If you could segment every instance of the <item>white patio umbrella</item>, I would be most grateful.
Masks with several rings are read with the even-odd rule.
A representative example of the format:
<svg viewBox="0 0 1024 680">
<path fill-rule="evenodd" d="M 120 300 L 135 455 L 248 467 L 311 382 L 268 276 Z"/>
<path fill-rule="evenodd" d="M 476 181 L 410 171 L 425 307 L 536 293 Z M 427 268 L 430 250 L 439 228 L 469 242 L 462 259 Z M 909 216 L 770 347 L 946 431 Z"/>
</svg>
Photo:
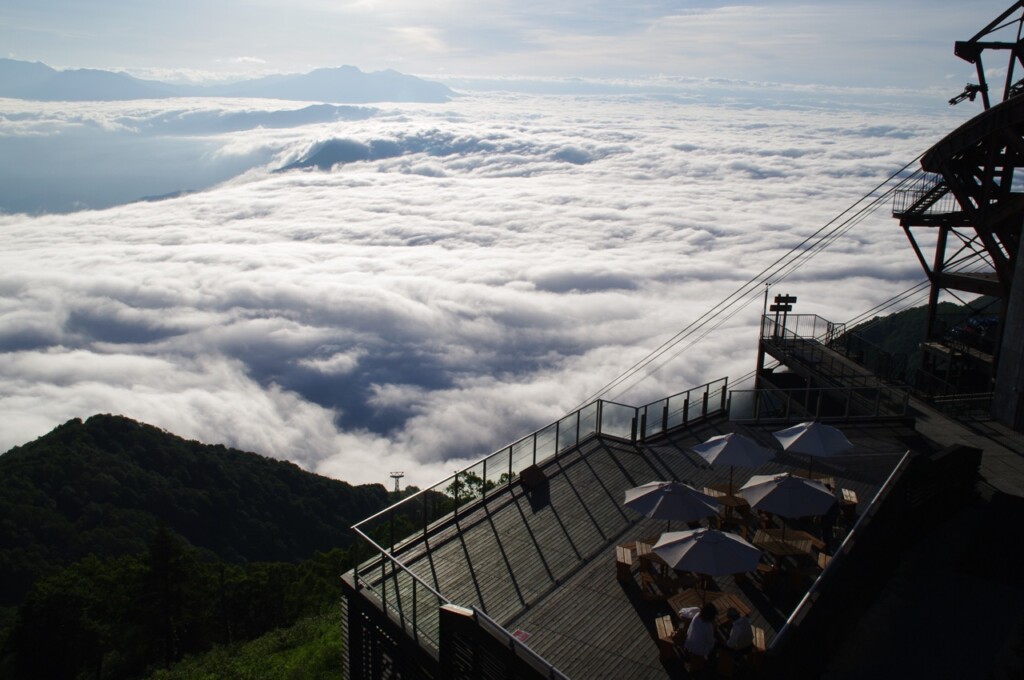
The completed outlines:
<svg viewBox="0 0 1024 680">
<path fill-rule="evenodd" d="M 653 552 L 674 569 L 709 576 L 717 576 L 752 571 L 756 568 L 762 554 L 760 550 L 736 534 L 710 529 L 698 529 L 664 533 L 653 547 Z"/>
<path fill-rule="evenodd" d="M 730 474 L 728 491 L 729 495 L 733 495 L 733 466 L 758 467 L 769 460 L 774 456 L 772 450 L 762 446 L 748 437 L 735 432 L 729 434 L 714 436 L 703 443 L 689 449 L 706 460 L 710 465 L 729 465 Z"/>
<path fill-rule="evenodd" d="M 815 421 L 808 421 L 773 433 L 774 437 L 778 440 L 786 451 L 805 454 L 809 457 L 809 463 L 808 474 L 814 457 L 826 457 L 836 455 L 853 447 L 851 443 L 841 431 L 834 427 Z"/>
<path fill-rule="evenodd" d="M 690 522 L 697 521 L 717 513 L 717 502 L 711 497 L 684 483 L 675 481 L 654 481 L 625 491 L 624 505 L 653 519 L 667 519 L 670 527 L 671 520 Z"/>
<path fill-rule="evenodd" d="M 792 518 L 822 515 L 836 502 L 836 497 L 824 485 L 819 482 L 785 473 L 776 475 L 754 475 L 737 493 L 747 500 L 753 508 Z"/>
</svg>

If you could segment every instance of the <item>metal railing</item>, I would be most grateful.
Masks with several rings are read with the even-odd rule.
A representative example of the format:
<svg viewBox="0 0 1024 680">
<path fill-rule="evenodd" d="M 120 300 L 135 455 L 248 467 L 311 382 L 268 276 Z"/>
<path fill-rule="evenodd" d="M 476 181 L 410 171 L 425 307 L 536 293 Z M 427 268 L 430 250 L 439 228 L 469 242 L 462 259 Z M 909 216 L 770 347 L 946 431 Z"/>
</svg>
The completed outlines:
<svg viewBox="0 0 1024 680">
<path fill-rule="evenodd" d="M 844 334 L 831 344 L 831 349 L 840 353 L 855 362 L 871 371 L 880 378 L 891 382 L 902 383 L 907 382 L 907 355 L 890 352 L 866 339 L 862 336 L 851 332 Z"/>
<path fill-rule="evenodd" d="M 504 640 L 508 649 L 513 650 L 515 656 L 523 659 L 536 671 L 541 675 L 552 680 L 569 680 L 567 676 L 560 671 L 524 643 L 509 632 L 480 609 L 472 607 L 479 626 L 496 638 Z"/>
<path fill-rule="evenodd" d="M 832 322 L 818 315 L 796 314 L 775 316 L 767 315 L 762 316 L 761 336 L 762 340 L 775 339 L 799 339 L 812 340 L 829 347 L 834 341 L 845 333 L 845 324 Z"/>
<path fill-rule="evenodd" d="M 727 379 L 723 378 L 640 407 L 598 400 L 503 448 L 447 478 L 398 502 L 352 527 L 370 557 L 360 562 L 354 570 L 354 579 L 357 589 L 370 591 L 401 628 L 428 650 L 438 649 L 439 607 L 443 604 L 461 604 L 448 601 L 435 585 L 431 586 L 407 567 L 397 555 L 407 549 L 413 558 L 423 555 L 422 538 L 448 524 L 490 496 L 517 483 L 523 470 L 552 460 L 598 434 L 633 442 L 651 437 L 725 411 L 727 404 Z"/>
<path fill-rule="evenodd" d="M 865 531 L 871 524 L 886 500 L 892 493 L 909 468 L 912 455 L 908 449 L 901 459 L 860 515 L 854 525 L 844 538 L 831 560 L 819 575 L 775 636 L 767 652 L 771 654 L 786 646 L 796 630 L 819 598 L 823 587 L 830 582 L 831 575 L 842 569 L 849 554 L 858 544 Z"/>
<path fill-rule="evenodd" d="M 933 397 L 932 402 L 935 407 L 950 417 L 959 418 L 969 418 L 987 420 L 992 419 L 991 410 L 994 397 L 994 392 L 983 392 L 985 393 L 957 394 Z"/>
<path fill-rule="evenodd" d="M 833 323 L 815 315 L 791 315 L 784 325 L 767 316 L 762 317 L 762 342 L 797 363 L 807 366 L 818 375 L 835 383 L 835 388 L 879 388 L 879 378 L 859 370 L 837 354 L 842 353 L 831 349 L 839 344 L 845 333 L 845 325 Z"/>
<path fill-rule="evenodd" d="M 733 390 L 730 394 L 728 409 L 730 420 L 738 422 L 813 420 L 839 420 L 900 417 L 907 415 L 910 391 L 901 385 L 892 386 L 882 383 L 876 375 L 866 373 L 839 355 L 849 351 L 874 352 L 876 363 L 892 356 L 862 339 L 852 344 L 843 324 L 834 323 L 816 315 L 773 316 L 762 316 L 761 342 L 794 363 L 804 365 L 816 375 L 832 383 L 832 387 L 802 388 L 765 388 L 749 390 Z"/>
<path fill-rule="evenodd" d="M 865 387 L 807 388 L 767 388 L 730 391 L 728 406 L 729 421 L 744 423 L 755 423 L 763 421 L 778 421 L 795 422 L 809 420 L 847 420 L 893 418 L 905 417 L 908 412 L 909 393 L 904 390 L 879 384 Z"/>
<path fill-rule="evenodd" d="M 942 175 L 921 171 L 917 178 L 907 183 L 904 187 L 894 190 L 892 213 L 894 217 L 900 217 L 909 213 L 924 215 L 937 215 L 961 212 L 961 208 L 956 198 L 949 190 Z"/>
</svg>

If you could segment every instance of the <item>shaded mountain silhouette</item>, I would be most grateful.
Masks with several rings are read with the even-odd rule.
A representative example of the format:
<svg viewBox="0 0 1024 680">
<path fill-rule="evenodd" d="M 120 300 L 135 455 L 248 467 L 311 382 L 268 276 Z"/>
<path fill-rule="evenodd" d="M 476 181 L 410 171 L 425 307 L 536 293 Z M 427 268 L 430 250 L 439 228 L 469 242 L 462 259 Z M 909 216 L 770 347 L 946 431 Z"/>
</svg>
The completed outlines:
<svg viewBox="0 0 1024 680">
<path fill-rule="evenodd" d="M 346 547 L 352 541 L 348 526 L 384 507 L 389 496 L 383 485 L 358 486 L 306 472 L 294 464 L 228 448 L 193 442 L 122 416 L 96 415 L 85 421 L 73 419 L 36 440 L 0 455 L 0 580 L 4 584 L 0 606 L 15 605 L 36 579 L 91 554 L 101 558 L 141 554 L 157 526 L 165 526 L 190 544 L 230 562 L 265 561 L 297 562 L 336 547 Z"/>
<path fill-rule="evenodd" d="M 58 71 L 38 62 L 33 63 L 0 58 L 0 97 L 52 101 L 73 101 L 94 100 L 107 101 L 188 96 L 251 97 L 291 100 L 345 103 L 394 102 L 445 102 L 455 94 L 446 86 L 390 70 L 366 74 L 353 66 L 319 69 L 306 74 L 277 75 L 225 85 L 211 86 L 188 86 L 138 79 L 124 73 L 87 69 Z"/>
</svg>

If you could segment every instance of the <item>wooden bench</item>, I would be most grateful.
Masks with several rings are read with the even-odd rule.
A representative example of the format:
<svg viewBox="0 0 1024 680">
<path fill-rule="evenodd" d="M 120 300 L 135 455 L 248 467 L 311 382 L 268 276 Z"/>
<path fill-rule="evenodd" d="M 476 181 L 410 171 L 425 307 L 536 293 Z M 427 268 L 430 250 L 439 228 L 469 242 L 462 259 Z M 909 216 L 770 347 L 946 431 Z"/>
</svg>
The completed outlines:
<svg viewBox="0 0 1024 680">
<path fill-rule="evenodd" d="M 753 642 L 750 652 L 744 655 L 737 656 L 732 653 L 719 652 L 716 673 L 723 677 L 734 677 L 738 668 L 745 666 L 754 671 L 760 671 L 763 667 L 763 660 L 765 652 L 765 634 L 763 629 L 752 625 Z"/>
<path fill-rule="evenodd" d="M 664 661 L 676 658 L 675 647 L 675 628 L 673 625 L 671 615 L 664 615 L 657 618 L 655 622 L 656 636 L 659 652 L 659 658 Z"/>
<path fill-rule="evenodd" d="M 840 508 L 840 514 L 843 520 L 847 522 L 853 522 L 856 516 L 856 510 L 859 500 L 855 490 L 843 488 L 841 491 Z"/>
<path fill-rule="evenodd" d="M 640 573 L 641 575 L 641 596 L 646 600 L 666 600 L 675 592 L 681 588 L 684 582 L 671 576 L 662 575 L 647 569 L 642 569 Z"/>
<path fill-rule="evenodd" d="M 632 570 L 635 562 L 632 548 L 628 545 L 620 545 L 616 546 L 616 561 L 617 579 L 621 582 L 628 582 L 632 581 Z"/>
<path fill-rule="evenodd" d="M 757 626 L 752 626 L 753 638 L 753 647 L 749 655 L 751 669 L 755 671 L 759 671 L 763 669 L 764 658 L 766 650 L 765 633 L 764 629 Z"/>
</svg>

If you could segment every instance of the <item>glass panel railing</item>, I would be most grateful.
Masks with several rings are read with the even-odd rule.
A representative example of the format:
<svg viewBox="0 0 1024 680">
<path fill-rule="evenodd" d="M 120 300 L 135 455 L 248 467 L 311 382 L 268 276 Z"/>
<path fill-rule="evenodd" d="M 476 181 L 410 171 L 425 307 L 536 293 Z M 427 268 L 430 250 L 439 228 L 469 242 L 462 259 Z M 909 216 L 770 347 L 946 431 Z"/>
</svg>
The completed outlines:
<svg viewBox="0 0 1024 680">
<path fill-rule="evenodd" d="M 512 477 L 511 470 L 511 448 L 506 448 L 491 455 L 483 461 L 483 467 L 484 491 L 488 493 L 509 483 Z"/>
<path fill-rule="evenodd" d="M 597 433 L 598 431 L 598 415 L 599 411 L 598 402 L 594 402 L 582 408 L 579 412 L 579 439 L 581 441 Z"/>
<path fill-rule="evenodd" d="M 721 412 L 725 409 L 727 398 L 727 382 L 723 381 L 712 383 L 708 385 L 707 413 L 705 415 Z"/>
<path fill-rule="evenodd" d="M 536 446 L 536 456 L 535 460 L 539 462 L 557 454 L 557 423 L 548 426 L 539 431 L 535 434 Z"/>
<path fill-rule="evenodd" d="M 664 399 L 643 407 L 641 420 L 644 424 L 643 436 L 646 438 L 665 431 L 665 415 L 669 399 Z"/>
<path fill-rule="evenodd" d="M 689 398 L 687 404 L 687 410 L 685 416 L 685 422 L 692 422 L 702 417 L 704 413 L 704 392 L 696 392 L 690 391 Z"/>
<path fill-rule="evenodd" d="M 534 463 L 534 453 L 535 439 L 532 434 L 531 436 L 517 442 L 510 447 L 511 457 L 511 467 L 513 476 L 517 476 L 524 469 Z"/>
<path fill-rule="evenodd" d="M 484 487 L 484 461 L 481 462 L 469 467 L 455 475 L 454 482 L 445 489 L 446 494 L 455 499 L 457 508 L 461 508 L 483 497 Z"/>
<path fill-rule="evenodd" d="M 638 409 L 634 407 L 607 401 L 601 401 L 601 432 L 606 435 L 632 441 L 635 437 L 635 425 Z"/>
<path fill-rule="evenodd" d="M 684 392 L 668 399 L 668 415 L 666 425 L 667 429 L 678 427 L 684 424 L 684 416 L 688 407 L 689 392 Z"/>
<path fill-rule="evenodd" d="M 577 433 L 579 422 L 578 411 L 558 421 L 557 425 L 558 439 L 558 453 L 577 445 L 578 441 Z"/>
<path fill-rule="evenodd" d="M 739 421 L 754 420 L 756 416 L 756 410 L 758 391 L 748 390 L 740 391 L 734 390 L 730 393 L 729 400 L 729 418 L 733 421 Z"/>
</svg>

